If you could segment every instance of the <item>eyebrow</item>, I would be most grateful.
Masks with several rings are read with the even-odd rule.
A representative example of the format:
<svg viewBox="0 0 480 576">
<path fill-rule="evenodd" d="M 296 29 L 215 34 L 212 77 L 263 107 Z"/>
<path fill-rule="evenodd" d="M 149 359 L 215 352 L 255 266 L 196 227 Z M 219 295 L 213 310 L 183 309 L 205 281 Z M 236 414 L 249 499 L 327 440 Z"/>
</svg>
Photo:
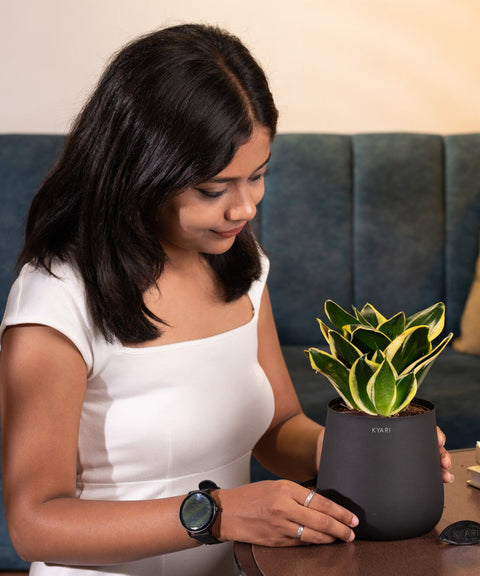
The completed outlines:
<svg viewBox="0 0 480 576">
<path fill-rule="evenodd" d="M 235 177 L 214 177 L 210 179 L 209 178 L 208 182 L 213 183 L 225 183 L 233 181 L 239 179 Z M 271 158 L 271 153 L 270 153 L 267 159 L 251 173 L 253 174 L 257 172 L 267 165 Z"/>
</svg>

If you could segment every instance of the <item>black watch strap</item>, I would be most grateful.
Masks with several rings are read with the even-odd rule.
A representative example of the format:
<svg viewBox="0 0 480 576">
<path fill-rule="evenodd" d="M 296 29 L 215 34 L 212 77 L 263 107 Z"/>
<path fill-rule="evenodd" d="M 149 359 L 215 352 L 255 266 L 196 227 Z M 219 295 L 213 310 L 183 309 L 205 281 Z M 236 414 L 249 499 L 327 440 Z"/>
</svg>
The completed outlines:
<svg viewBox="0 0 480 576">
<path fill-rule="evenodd" d="M 201 534 L 196 533 L 198 534 L 189 533 L 189 535 L 200 543 L 208 545 L 217 544 L 221 543 L 221 541 L 216 538 L 211 534 L 207 533 Z"/>
<path fill-rule="evenodd" d="M 219 486 L 214 482 L 210 480 L 204 480 L 199 483 L 199 490 L 202 491 L 206 492 L 209 494 L 213 491 L 219 489 Z"/>
</svg>

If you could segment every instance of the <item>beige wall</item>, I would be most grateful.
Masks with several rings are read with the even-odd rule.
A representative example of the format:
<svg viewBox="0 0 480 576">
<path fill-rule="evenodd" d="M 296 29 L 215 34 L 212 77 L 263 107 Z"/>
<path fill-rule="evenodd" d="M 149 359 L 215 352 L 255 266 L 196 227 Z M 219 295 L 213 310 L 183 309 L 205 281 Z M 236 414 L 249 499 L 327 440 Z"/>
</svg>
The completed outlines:
<svg viewBox="0 0 480 576">
<path fill-rule="evenodd" d="M 117 0 L 0 0 L 0 132 L 64 132 L 98 77 L 107 58 L 125 42 L 135 36 L 163 25 L 187 21 L 199 21 L 219 24 L 238 34 L 252 49 L 266 69 L 281 113 L 280 131 L 358 132 L 363 131 L 425 131 L 445 133 L 480 131 L 480 0 Z"/>
</svg>

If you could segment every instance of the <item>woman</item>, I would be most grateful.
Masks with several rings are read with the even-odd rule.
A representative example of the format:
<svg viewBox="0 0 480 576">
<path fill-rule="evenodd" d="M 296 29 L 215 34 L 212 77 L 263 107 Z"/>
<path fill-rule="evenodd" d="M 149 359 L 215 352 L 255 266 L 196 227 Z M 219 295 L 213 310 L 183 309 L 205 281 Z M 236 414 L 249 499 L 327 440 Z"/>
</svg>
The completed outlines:
<svg viewBox="0 0 480 576">
<path fill-rule="evenodd" d="M 186 25 L 164 29 L 134 41 L 115 57 L 74 126 L 61 159 L 31 204 L 19 276 L 11 292 L 2 326 L 1 383 L 3 477 L 7 516 L 14 546 L 32 564 L 32 574 L 223 575 L 233 574 L 232 541 L 237 540 L 276 546 L 353 540 L 358 519 L 349 511 L 289 480 L 249 484 L 250 451 L 274 473 L 300 481 L 316 476 L 324 429 L 304 416 L 283 361 L 265 283 L 269 267 L 248 226 L 264 193 L 264 180 L 278 116 L 264 74 L 245 47 L 234 37 L 210 26 Z M 449 457 L 442 447 L 444 478 L 448 479 Z"/>
</svg>

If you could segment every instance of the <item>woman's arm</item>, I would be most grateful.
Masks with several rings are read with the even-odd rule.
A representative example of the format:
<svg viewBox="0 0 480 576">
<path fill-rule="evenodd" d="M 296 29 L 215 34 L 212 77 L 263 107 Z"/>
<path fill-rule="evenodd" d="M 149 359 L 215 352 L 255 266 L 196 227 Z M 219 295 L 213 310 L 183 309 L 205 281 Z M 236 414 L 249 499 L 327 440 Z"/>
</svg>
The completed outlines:
<svg viewBox="0 0 480 576">
<path fill-rule="evenodd" d="M 304 415 L 283 357 L 273 316 L 268 290 L 265 288 L 262 298 L 259 316 L 258 335 L 258 359 L 271 384 L 275 399 L 275 412 L 271 425 L 254 449 L 254 455 L 266 468 L 280 476 L 300 481 L 312 479 L 317 475 L 324 428 Z"/>
<path fill-rule="evenodd" d="M 7 329 L 3 336 L 0 364 L 2 439 L 2 471 L 6 513 L 13 544 L 22 557 L 30 561 L 76 564 L 106 564 L 124 562 L 195 546 L 196 542 L 188 537 L 178 518 L 178 511 L 183 497 L 137 502 L 109 502 L 80 500 L 76 498 L 76 475 L 79 420 L 86 387 L 86 367 L 78 350 L 65 336 L 50 328 L 37 325 L 23 325 Z"/>
</svg>

